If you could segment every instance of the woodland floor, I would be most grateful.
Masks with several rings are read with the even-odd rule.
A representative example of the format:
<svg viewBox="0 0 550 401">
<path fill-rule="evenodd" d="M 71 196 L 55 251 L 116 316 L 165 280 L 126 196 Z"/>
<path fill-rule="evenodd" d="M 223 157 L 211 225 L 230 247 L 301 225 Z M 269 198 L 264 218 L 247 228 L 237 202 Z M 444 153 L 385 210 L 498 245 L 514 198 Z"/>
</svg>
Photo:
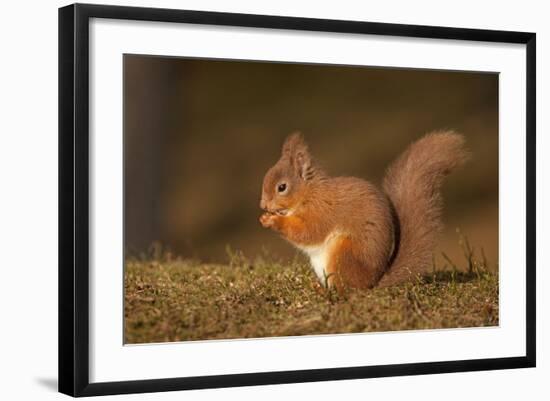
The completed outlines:
<svg viewBox="0 0 550 401">
<path fill-rule="evenodd" d="M 370 290 L 349 290 L 340 295 L 335 291 L 320 291 L 316 278 L 307 264 L 299 260 L 284 264 L 259 259 L 252 262 L 237 253 L 231 253 L 230 262 L 225 265 L 214 265 L 163 257 L 127 260 L 125 272 L 125 343 L 140 343 L 306 335 L 489 326 L 497 326 L 499 322 L 498 272 L 468 255 L 466 266 L 463 271 L 449 260 L 449 264 L 420 277 L 416 281 L 389 288 L 377 288 Z"/>
</svg>

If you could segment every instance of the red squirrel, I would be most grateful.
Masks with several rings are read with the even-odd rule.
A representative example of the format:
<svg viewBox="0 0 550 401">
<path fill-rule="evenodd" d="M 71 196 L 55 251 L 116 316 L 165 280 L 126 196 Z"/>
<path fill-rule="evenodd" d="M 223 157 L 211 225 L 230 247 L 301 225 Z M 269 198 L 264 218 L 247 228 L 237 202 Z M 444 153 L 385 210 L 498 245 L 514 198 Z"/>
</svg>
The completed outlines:
<svg viewBox="0 0 550 401">
<path fill-rule="evenodd" d="M 440 190 L 444 177 L 468 158 L 463 136 L 451 131 L 429 133 L 413 143 L 389 167 L 384 178 L 382 190 L 362 179 L 351 177 L 330 177 L 314 161 L 301 134 L 293 133 L 284 142 L 280 159 L 264 176 L 260 207 L 264 211 L 259 220 L 263 226 L 274 230 L 307 255 L 321 284 L 337 288 L 368 288 L 398 284 L 425 270 L 432 264 L 432 254 L 437 235 L 442 229 L 441 215 L 442 201 Z"/>
</svg>

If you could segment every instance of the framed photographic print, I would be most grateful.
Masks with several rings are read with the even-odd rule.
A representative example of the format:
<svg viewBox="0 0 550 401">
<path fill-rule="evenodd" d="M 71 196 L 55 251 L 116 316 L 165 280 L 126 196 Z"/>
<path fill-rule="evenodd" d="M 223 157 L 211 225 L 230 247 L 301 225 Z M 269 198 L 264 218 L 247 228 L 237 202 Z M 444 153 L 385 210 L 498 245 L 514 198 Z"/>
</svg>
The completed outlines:
<svg viewBox="0 0 550 401">
<path fill-rule="evenodd" d="M 533 367 L 535 359 L 535 33 L 530 33 L 257 15 L 77 4 L 59 9 L 59 391 L 74 396 L 82 396 Z"/>
</svg>

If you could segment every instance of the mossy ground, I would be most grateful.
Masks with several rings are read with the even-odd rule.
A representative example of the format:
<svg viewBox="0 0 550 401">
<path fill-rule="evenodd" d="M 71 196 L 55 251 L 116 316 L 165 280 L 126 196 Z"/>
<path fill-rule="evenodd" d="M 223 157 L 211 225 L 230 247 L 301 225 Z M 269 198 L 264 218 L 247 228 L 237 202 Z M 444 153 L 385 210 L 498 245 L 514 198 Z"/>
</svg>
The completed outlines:
<svg viewBox="0 0 550 401">
<path fill-rule="evenodd" d="M 498 274 L 470 257 L 464 272 L 453 266 L 444 266 L 412 282 L 393 287 L 368 290 L 349 290 L 339 294 L 334 291 L 320 291 L 316 278 L 307 264 L 299 260 L 285 264 L 258 259 L 252 262 L 238 254 L 232 254 L 230 263 L 223 265 L 206 264 L 167 257 L 127 260 L 125 272 L 125 343 L 140 343 L 216 339 L 248 338 L 321 334 L 488 326 L 498 325 Z"/>
</svg>

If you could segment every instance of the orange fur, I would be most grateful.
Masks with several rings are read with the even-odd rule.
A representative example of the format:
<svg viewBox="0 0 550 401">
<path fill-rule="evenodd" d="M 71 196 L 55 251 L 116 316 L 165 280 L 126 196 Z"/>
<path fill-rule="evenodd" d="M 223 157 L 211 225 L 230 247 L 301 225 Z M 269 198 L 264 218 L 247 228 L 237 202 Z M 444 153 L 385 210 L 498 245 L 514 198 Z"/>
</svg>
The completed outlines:
<svg viewBox="0 0 550 401">
<path fill-rule="evenodd" d="M 408 279 L 411 272 L 419 272 L 426 267 L 434 241 L 434 236 L 441 225 L 440 218 L 441 199 L 438 191 L 443 179 L 447 173 L 466 159 L 462 137 L 452 132 L 429 134 L 412 145 L 389 169 L 384 184 L 384 192 L 368 182 L 354 177 L 330 177 L 315 164 L 309 152 L 307 145 L 299 133 L 291 134 L 284 143 L 281 159 L 265 174 L 260 205 L 265 212 L 260 218 L 261 224 L 278 232 L 287 240 L 310 255 L 313 267 L 321 280 L 320 268 L 330 286 L 343 287 L 370 288 L 378 284 L 391 285 Z"/>
<path fill-rule="evenodd" d="M 356 257 L 356 250 L 352 241 L 349 237 L 341 237 L 331 250 L 329 261 L 326 268 L 328 285 L 334 286 L 341 292 L 348 286 L 364 288 L 371 288 L 376 285 L 378 279 L 374 270 L 365 268 L 360 258 Z"/>
<path fill-rule="evenodd" d="M 291 242 L 302 245 L 309 245 L 311 242 L 307 235 L 307 231 L 306 226 L 301 218 L 294 216 L 287 216 L 289 217 L 265 214 L 260 218 L 263 225 L 281 233 L 286 238 Z"/>
</svg>

